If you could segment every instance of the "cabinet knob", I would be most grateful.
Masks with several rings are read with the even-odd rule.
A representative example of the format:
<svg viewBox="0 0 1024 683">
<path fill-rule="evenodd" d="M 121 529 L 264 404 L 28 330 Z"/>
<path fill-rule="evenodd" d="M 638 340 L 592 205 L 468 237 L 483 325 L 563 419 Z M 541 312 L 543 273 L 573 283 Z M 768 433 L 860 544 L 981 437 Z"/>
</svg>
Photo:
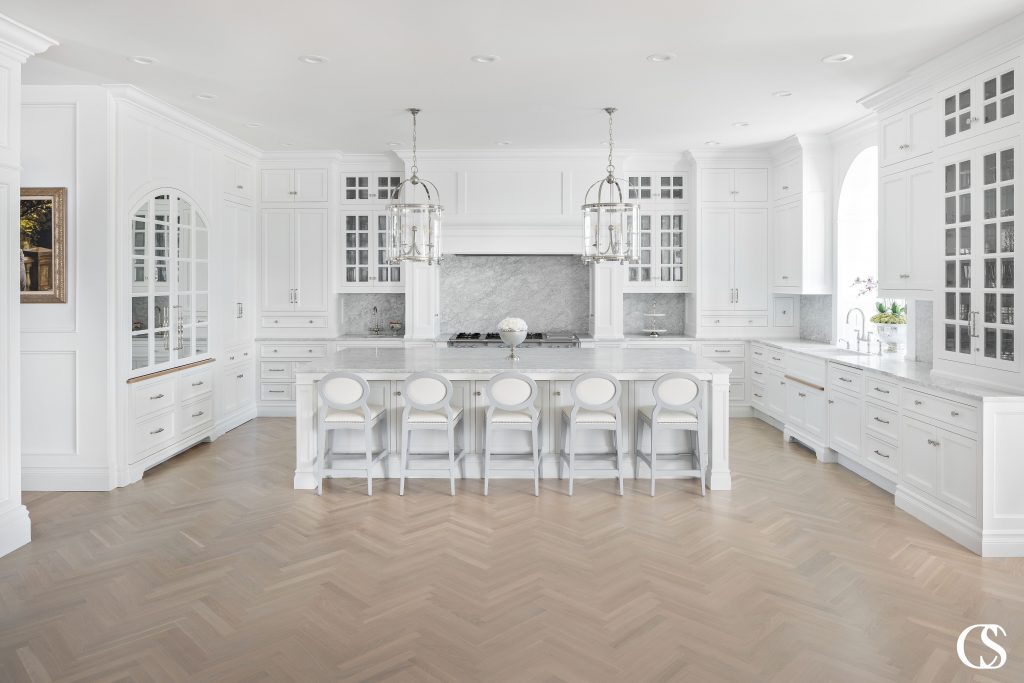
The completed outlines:
<svg viewBox="0 0 1024 683">
<path fill-rule="evenodd" d="M 244 378 L 244 374 L 239 374 L 235 376 L 237 379 L 241 379 Z"/>
<path fill-rule="evenodd" d="M 835 401 L 831 399 L 829 399 L 828 402 L 830 405 L 835 403 Z"/>
<path fill-rule="evenodd" d="M 202 416 L 204 413 L 204 411 L 199 411 L 197 412 L 192 414 L 191 417 L 195 418 L 196 417 Z"/>
<path fill-rule="evenodd" d="M 784 275 L 780 277 L 782 278 L 780 279 L 786 280 L 790 279 L 788 275 Z"/>
<path fill-rule="evenodd" d="M 940 446 L 940 442 L 931 439 L 927 439 L 928 444 L 935 447 Z"/>
<path fill-rule="evenodd" d="M 953 417 L 957 417 L 961 414 L 957 411 L 954 410 L 950 412 L 950 415 Z"/>
<path fill-rule="evenodd" d="M 554 394 L 556 396 L 561 396 L 561 391 L 555 391 Z"/>
<path fill-rule="evenodd" d="M 400 391 L 395 391 L 394 394 L 396 396 L 401 396 L 402 394 L 402 392 Z"/>
<path fill-rule="evenodd" d="M 292 195 L 297 195 L 297 191 L 290 191 L 289 194 Z"/>
<path fill-rule="evenodd" d="M 923 403 L 922 401 L 918 400 L 914 400 L 914 405 L 922 405 Z"/>
<path fill-rule="evenodd" d="M 802 398 L 805 398 L 806 396 L 806 394 L 801 392 L 798 392 L 798 396 Z"/>
<path fill-rule="evenodd" d="M 480 397 L 478 396 L 482 396 L 482 392 L 478 391 L 474 392 L 474 395 Z"/>
<path fill-rule="evenodd" d="M 236 189 L 240 190 L 244 189 L 242 185 L 236 185 Z"/>
<path fill-rule="evenodd" d="M 787 185 L 782 186 L 783 191 L 784 190 L 788 190 L 789 188 L 788 184 Z"/>
</svg>

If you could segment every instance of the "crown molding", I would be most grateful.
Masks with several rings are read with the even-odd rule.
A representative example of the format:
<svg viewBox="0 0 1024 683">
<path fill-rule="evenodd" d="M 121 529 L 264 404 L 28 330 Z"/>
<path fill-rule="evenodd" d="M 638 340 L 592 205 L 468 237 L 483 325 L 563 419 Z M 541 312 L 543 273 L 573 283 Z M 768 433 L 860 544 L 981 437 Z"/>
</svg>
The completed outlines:
<svg viewBox="0 0 1024 683">
<path fill-rule="evenodd" d="M 59 45 L 57 41 L 4 15 L 0 14 L 0 52 L 22 63 L 26 62 L 29 57 L 39 54 L 54 46 Z"/>
<path fill-rule="evenodd" d="M 290 151 L 263 151 L 259 153 L 260 160 L 271 162 L 290 162 L 305 161 L 342 162 L 345 156 L 339 151 L 335 150 L 322 150 Z"/>
<path fill-rule="evenodd" d="M 527 149 L 457 149 L 417 150 L 418 160 L 444 161 L 463 160 L 486 161 L 522 160 L 546 161 L 577 160 L 588 161 L 607 158 L 608 153 L 607 149 L 546 149 L 531 148 Z M 397 149 L 393 152 L 404 162 L 411 163 L 412 149 Z M 628 158 L 635 151 L 626 149 L 615 151 L 615 157 Z"/>
</svg>

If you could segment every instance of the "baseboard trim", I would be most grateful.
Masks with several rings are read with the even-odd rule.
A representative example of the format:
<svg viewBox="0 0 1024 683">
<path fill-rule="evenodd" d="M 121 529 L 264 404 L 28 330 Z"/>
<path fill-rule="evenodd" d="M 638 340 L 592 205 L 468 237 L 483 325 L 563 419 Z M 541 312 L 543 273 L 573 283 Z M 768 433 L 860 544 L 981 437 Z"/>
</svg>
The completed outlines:
<svg viewBox="0 0 1024 683">
<path fill-rule="evenodd" d="M 836 452 L 838 455 L 838 463 L 847 469 L 861 477 L 890 494 L 895 494 L 897 486 L 896 482 L 886 478 L 881 474 L 852 459 L 840 452 Z"/>
<path fill-rule="evenodd" d="M 261 405 L 257 406 L 257 417 L 290 417 L 294 418 L 296 415 L 296 408 L 294 404 L 281 406 Z"/>
<path fill-rule="evenodd" d="M 31 528 L 28 510 L 24 505 L 19 505 L 1 514 L 0 515 L 0 556 L 6 555 L 20 547 L 29 543 L 31 539 Z"/>
<path fill-rule="evenodd" d="M 218 422 L 211 436 L 215 439 L 257 417 L 257 410 L 255 406 L 251 407 L 225 418 Z"/>
<path fill-rule="evenodd" d="M 973 527 L 943 509 L 933 502 L 911 490 L 907 487 L 898 485 L 895 494 L 895 505 L 924 523 L 939 532 L 979 555 L 986 556 L 983 551 L 982 534 L 980 529 Z"/>
<path fill-rule="evenodd" d="M 982 557 L 1024 557 L 1024 529 L 1014 531 L 999 531 L 983 532 L 982 539 Z"/>
<path fill-rule="evenodd" d="M 105 467 L 83 468 L 66 468 L 22 467 L 22 488 L 26 491 L 108 491 L 114 488 L 109 469 Z"/>
</svg>

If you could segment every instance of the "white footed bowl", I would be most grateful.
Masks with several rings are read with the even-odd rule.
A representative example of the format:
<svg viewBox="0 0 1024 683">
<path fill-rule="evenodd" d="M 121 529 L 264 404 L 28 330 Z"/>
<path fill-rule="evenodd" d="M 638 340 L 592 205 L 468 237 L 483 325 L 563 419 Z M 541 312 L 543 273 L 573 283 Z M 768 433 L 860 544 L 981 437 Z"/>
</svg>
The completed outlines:
<svg viewBox="0 0 1024 683">
<path fill-rule="evenodd" d="M 502 340 L 511 347 L 521 344 L 525 341 L 527 335 L 527 331 L 508 331 L 500 330 L 499 334 Z"/>
</svg>

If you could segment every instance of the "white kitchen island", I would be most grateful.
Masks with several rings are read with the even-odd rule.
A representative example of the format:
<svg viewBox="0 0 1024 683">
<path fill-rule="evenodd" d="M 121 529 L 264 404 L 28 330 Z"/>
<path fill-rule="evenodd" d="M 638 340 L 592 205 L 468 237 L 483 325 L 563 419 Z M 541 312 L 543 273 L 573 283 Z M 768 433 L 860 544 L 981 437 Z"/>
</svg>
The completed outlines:
<svg viewBox="0 0 1024 683">
<path fill-rule="evenodd" d="M 612 374 L 623 383 L 621 408 L 625 426 L 627 456 L 632 463 L 635 440 L 636 411 L 643 405 L 653 405 L 652 384 L 665 372 L 684 371 L 707 383 L 706 406 L 709 412 L 710 452 L 707 457 L 709 489 L 726 491 L 732 487 L 729 465 L 729 368 L 684 350 L 668 348 L 622 349 L 550 349 L 530 348 L 518 350 L 521 360 L 507 360 L 508 348 L 349 348 L 296 368 L 296 467 L 293 486 L 297 489 L 314 489 L 319 399 L 316 384 L 327 373 L 338 371 L 354 372 L 367 380 L 371 387 L 371 403 L 385 406 L 388 414 L 387 432 L 374 436 L 391 451 L 390 472 L 396 477 L 402 405 L 401 384 L 412 372 L 433 371 L 450 378 L 457 394 L 452 404 L 465 409 L 462 446 L 467 451 L 467 477 L 479 476 L 479 456 L 483 442 L 483 416 L 487 405 L 483 385 L 499 372 L 515 370 L 531 376 L 541 388 L 541 451 L 545 456 L 545 476 L 554 475 L 561 443 L 561 409 L 571 401 L 569 385 L 580 374 L 594 370 Z M 609 447 L 592 442 L 593 453 Z M 387 462 L 377 475 L 388 476 Z M 510 451 L 522 446 L 503 444 Z M 664 450 L 659 438 L 659 453 L 673 452 Z M 414 440 L 414 450 L 420 450 L 420 443 Z M 586 478 L 587 474 L 581 470 L 577 477 Z M 361 444 L 350 450 L 362 451 Z M 684 446 L 673 451 L 687 452 Z M 337 450 L 345 451 L 343 442 Z"/>
</svg>

